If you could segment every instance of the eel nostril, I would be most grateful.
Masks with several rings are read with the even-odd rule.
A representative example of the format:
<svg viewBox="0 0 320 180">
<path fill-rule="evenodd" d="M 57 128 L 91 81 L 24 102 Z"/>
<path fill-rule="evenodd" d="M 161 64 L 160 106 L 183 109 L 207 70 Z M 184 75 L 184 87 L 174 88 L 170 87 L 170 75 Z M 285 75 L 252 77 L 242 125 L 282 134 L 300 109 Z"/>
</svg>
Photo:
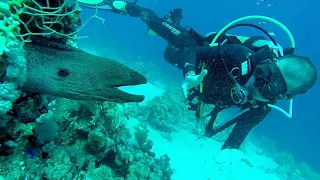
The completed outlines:
<svg viewBox="0 0 320 180">
<path fill-rule="evenodd" d="M 60 77 L 66 77 L 70 75 L 70 72 L 66 69 L 59 69 L 58 74 Z"/>
</svg>

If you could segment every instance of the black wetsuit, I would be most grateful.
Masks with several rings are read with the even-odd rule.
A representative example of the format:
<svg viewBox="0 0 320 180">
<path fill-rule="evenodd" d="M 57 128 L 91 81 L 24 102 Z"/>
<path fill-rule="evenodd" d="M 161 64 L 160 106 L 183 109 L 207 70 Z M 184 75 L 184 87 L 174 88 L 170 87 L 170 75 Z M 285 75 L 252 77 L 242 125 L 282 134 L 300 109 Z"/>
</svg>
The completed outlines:
<svg viewBox="0 0 320 180">
<path fill-rule="evenodd" d="M 176 66 L 182 70 L 184 75 L 191 70 L 199 73 L 199 69 L 198 65 L 205 62 L 208 73 L 203 82 L 203 92 L 199 97 L 203 102 L 216 105 L 215 109 L 212 113 L 211 120 L 206 128 L 207 136 L 212 136 L 232 125 L 236 124 L 222 148 L 238 149 L 250 131 L 266 117 L 270 110 L 266 103 L 260 102 L 256 102 L 259 106 L 254 108 L 248 103 L 238 107 L 242 109 L 251 108 L 249 110 L 222 126 L 213 128 L 214 121 L 218 113 L 223 109 L 237 105 L 231 100 L 230 91 L 233 86 L 230 77 L 228 77 L 227 72 L 223 65 L 217 49 L 217 47 L 209 47 L 206 39 L 198 34 L 190 27 L 184 28 L 180 27 L 178 22 L 174 23 L 170 23 L 159 17 L 151 10 L 132 4 L 127 4 L 126 9 L 129 15 L 135 17 L 139 17 L 147 24 L 150 29 L 169 42 L 165 52 L 165 59 L 171 64 Z M 256 40 L 261 38 L 254 37 L 242 42 L 236 36 L 224 36 L 223 39 L 228 39 L 221 49 L 221 53 L 226 63 L 229 70 L 232 70 L 233 74 L 241 85 L 245 84 L 251 76 L 256 65 L 267 57 L 273 57 L 274 55 L 271 50 L 263 53 L 264 58 L 250 58 L 258 51 L 265 48 L 256 48 L 252 45 Z M 243 67 L 249 69 L 242 71 L 243 64 L 247 65 Z"/>
</svg>

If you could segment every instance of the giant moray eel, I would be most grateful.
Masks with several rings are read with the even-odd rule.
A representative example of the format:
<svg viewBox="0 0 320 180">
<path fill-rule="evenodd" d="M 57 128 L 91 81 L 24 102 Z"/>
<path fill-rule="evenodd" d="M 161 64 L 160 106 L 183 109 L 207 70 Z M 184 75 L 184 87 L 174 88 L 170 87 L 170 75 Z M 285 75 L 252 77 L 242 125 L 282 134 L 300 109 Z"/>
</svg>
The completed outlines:
<svg viewBox="0 0 320 180">
<path fill-rule="evenodd" d="M 58 44 L 47 46 L 27 43 L 24 47 L 25 48 L 27 63 L 27 79 L 23 87 L 23 90 L 33 92 L 71 99 L 78 100 L 108 101 L 117 102 L 140 102 L 144 100 L 144 96 L 130 94 L 122 91 L 117 88 L 121 86 L 145 84 L 147 81 L 144 76 L 120 63 L 113 60 L 93 55 L 85 52 L 79 49 L 62 47 Z"/>
</svg>

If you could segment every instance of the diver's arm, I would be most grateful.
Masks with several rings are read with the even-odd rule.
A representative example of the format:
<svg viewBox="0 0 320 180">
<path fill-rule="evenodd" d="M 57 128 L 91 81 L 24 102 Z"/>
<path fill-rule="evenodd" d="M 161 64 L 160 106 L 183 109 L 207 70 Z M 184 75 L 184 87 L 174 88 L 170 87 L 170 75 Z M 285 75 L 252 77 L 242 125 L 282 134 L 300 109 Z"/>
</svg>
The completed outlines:
<svg viewBox="0 0 320 180">
<path fill-rule="evenodd" d="M 184 95 L 186 96 L 188 90 L 192 88 L 197 87 L 202 81 L 204 77 L 208 73 L 208 69 L 204 69 L 198 74 L 195 73 L 195 67 L 199 65 L 199 63 L 213 63 L 213 66 L 218 65 L 222 63 L 218 49 L 219 48 L 215 46 L 211 47 L 207 46 L 193 46 L 195 47 L 186 48 L 181 59 L 180 66 L 183 66 L 183 73 L 185 77 L 185 81 L 183 83 L 183 87 L 182 87 Z M 239 60 L 247 59 L 247 54 L 254 52 L 241 44 L 226 44 L 221 47 L 221 55 L 224 57 L 226 65 L 229 66 L 236 67 L 241 66 L 242 61 L 240 62 Z M 214 71 L 210 73 L 215 73 Z M 222 70 L 225 71 L 225 69 Z"/>
<path fill-rule="evenodd" d="M 177 67 L 182 70 L 182 66 L 180 66 L 180 63 L 183 56 L 184 51 L 182 51 L 180 50 L 170 43 L 169 42 L 164 52 L 164 59 L 172 65 Z"/>
<path fill-rule="evenodd" d="M 121 10 L 122 10 L 132 17 L 140 17 L 143 22 L 154 32 L 161 37 L 172 44 L 177 48 L 181 49 L 182 50 L 187 47 L 194 46 L 198 45 L 200 43 L 192 37 L 188 30 L 176 24 L 167 21 L 161 18 L 153 11 L 147 8 L 141 7 L 137 5 L 123 2 L 124 1 L 115 1 L 113 4 L 116 9 Z"/>
<path fill-rule="evenodd" d="M 198 58 L 201 58 L 201 56 L 198 57 L 197 50 L 199 48 L 204 48 L 209 51 L 210 49 L 210 47 L 203 47 L 199 46 L 201 47 L 194 47 L 186 48 L 183 54 L 183 56 L 181 60 L 180 65 L 183 65 L 183 73 L 185 78 L 182 84 L 181 88 L 184 95 L 187 98 L 189 90 L 196 87 L 200 85 L 206 75 L 207 75 L 208 71 L 205 69 L 201 70 L 198 75 L 195 73 L 195 69 L 196 63 Z"/>
<path fill-rule="evenodd" d="M 168 45 L 164 53 L 164 57 L 166 61 L 182 70 L 184 77 L 189 71 L 195 72 L 195 68 L 194 68 L 196 60 L 196 55 L 195 48 L 186 48 L 186 49 L 181 51 L 170 43 L 168 43 Z"/>
<path fill-rule="evenodd" d="M 112 6 L 118 13 L 119 11 L 125 14 L 134 17 L 140 17 L 143 22 L 149 27 L 148 32 L 152 32 L 160 36 L 176 47 L 182 50 L 187 47 L 194 46 L 203 46 L 205 42 L 205 37 L 201 35 L 188 25 L 184 28 L 180 26 L 180 22 L 183 17 L 181 8 L 177 8 L 173 9 L 167 13 L 164 17 L 160 18 L 155 12 L 150 9 L 142 7 L 132 3 L 127 3 L 123 1 L 113 1 Z"/>
<path fill-rule="evenodd" d="M 184 72 L 183 71 L 184 76 L 185 74 L 191 71 L 195 71 L 195 67 L 200 63 L 216 64 L 218 65 L 223 63 L 220 58 L 220 52 L 223 57 L 225 62 L 228 67 L 230 66 L 235 67 L 241 66 L 241 63 L 243 63 L 243 59 L 247 59 L 247 54 L 250 53 L 254 53 L 251 49 L 241 44 L 226 44 L 221 47 L 219 54 L 218 47 L 216 46 L 211 47 L 207 46 L 197 46 L 186 48 L 183 52 L 181 60 L 179 64 L 181 68 Z"/>
<path fill-rule="evenodd" d="M 180 67 L 182 67 L 183 73 L 184 77 L 185 76 L 189 73 L 195 72 L 195 65 L 197 57 L 196 52 L 196 47 L 188 47 L 190 48 L 186 48 L 183 52 L 181 60 L 179 64 Z"/>
<path fill-rule="evenodd" d="M 203 69 L 199 72 L 195 73 L 195 67 L 200 65 L 200 63 L 213 63 L 213 66 L 218 65 L 222 63 L 218 49 L 219 48 L 215 46 L 211 47 L 207 46 L 196 46 L 192 47 L 186 48 L 181 59 L 180 66 L 183 66 L 183 72 L 185 79 L 182 86 L 183 93 L 187 98 L 187 91 L 191 89 L 200 85 L 203 80 L 203 78 L 207 75 L 208 71 L 207 69 Z M 238 67 L 243 62 L 239 62 L 239 60 L 247 59 L 247 54 L 252 51 L 248 48 L 240 44 L 226 44 L 221 47 L 221 54 L 224 58 L 227 65 L 234 67 Z M 221 69 L 224 71 L 226 69 Z M 210 73 L 215 73 L 214 71 Z"/>
</svg>

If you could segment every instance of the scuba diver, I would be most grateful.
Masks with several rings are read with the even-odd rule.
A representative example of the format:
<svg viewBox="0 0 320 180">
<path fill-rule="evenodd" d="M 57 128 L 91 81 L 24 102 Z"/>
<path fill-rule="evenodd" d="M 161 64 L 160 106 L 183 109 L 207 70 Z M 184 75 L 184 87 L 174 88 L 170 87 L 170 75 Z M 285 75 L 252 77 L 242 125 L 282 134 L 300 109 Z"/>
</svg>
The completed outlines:
<svg viewBox="0 0 320 180">
<path fill-rule="evenodd" d="M 242 24 L 232 25 L 217 33 L 210 33 L 205 36 L 199 34 L 189 26 L 184 28 L 179 25 L 182 18 L 182 9 L 175 9 L 171 11 L 163 18 L 158 17 L 152 10 L 138 6 L 136 3 L 127 3 L 122 1 L 104 0 L 101 5 L 109 7 L 110 11 L 134 17 L 140 17 L 148 27 L 147 33 L 157 35 L 168 41 L 168 45 L 165 51 L 164 56 L 167 61 L 182 70 L 185 78 L 182 87 L 183 94 L 187 97 L 186 103 L 190 105 L 189 110 L 195 110 L 197 118 L 206 117 L 211 117 L 206 127 L 204 136 L 211 137 L 231 126 L 235 125 L 232 131 L 222 147 L 222 149 L 239 149 L 242 143 L 253 128 L 265 119 L 265 118 L 273 108 L 278 110 L 290 118 L 292 117 L 292 108 L 293 98 L 297 95 L 306 93 L 315 83 L 317 79 L 317 69 L 310 59 L 302 56 L 294 55 L 295 46 L 283 49 L 267 31 L 260 27 L 252 24 Z M 262 36 L 249 37 L 235 36 L 226 34 L 227 31 L 240 26 L 248 26 L 259 29 L 271 39 L 267 40 Z M 238 107 L 241 110 L 236 117 L 224 124 L 216 127 L 214 125 L 218 113 L 225 109 L 234 107 Z M 279 100 L 290 100 L 290 108 L 289 113 L 274 105 Z M 212 104 L 215 106 L 210 114 L 203 116 L 203 104 Z M 88 8 L 91 5 L 85 4 Z M 98 7 L 93 4 L 93 8 Z"/>
</svg>

